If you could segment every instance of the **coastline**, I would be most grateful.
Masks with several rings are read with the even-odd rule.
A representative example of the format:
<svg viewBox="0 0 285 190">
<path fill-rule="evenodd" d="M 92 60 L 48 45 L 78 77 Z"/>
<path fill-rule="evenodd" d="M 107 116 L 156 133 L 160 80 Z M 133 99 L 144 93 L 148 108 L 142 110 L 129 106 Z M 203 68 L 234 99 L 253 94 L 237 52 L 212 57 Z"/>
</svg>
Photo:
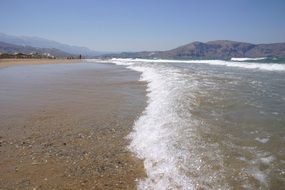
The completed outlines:
<svg viewBox="0 0 285 190">
<path fill-rule="evenodd" d="M 0 187 L 4 189 L 127 189 L 136 189 L 137 179 L 145 177 L 143 162 L 135 157 L 126 148 L 129 143 L 125 138 L 132 130 L 133 123 L 139 116 L 146 106 L 146 83 L 138 81 L 139 73 L 114 65 L 94 63 L 74 64 L 67 66 L 63 64 L 51 65 L 46 63 L 63 63 L 61 59 L 48 62 L 35 60 L 32 64 L 40 64 L 35 66 L 27 65 L 22 61 L 10 65 L 25 64 L 22 66 L 10 67 L 0 72 L 1 85 L 0 90 L 1 95 L 0 105 L 3 110 L 0 115 L 1 126 L 0 131 L 1 152 L 0 159 Z M 66 60 L 66 63 L 76 63 L 76 60 Z"/>
</svg>

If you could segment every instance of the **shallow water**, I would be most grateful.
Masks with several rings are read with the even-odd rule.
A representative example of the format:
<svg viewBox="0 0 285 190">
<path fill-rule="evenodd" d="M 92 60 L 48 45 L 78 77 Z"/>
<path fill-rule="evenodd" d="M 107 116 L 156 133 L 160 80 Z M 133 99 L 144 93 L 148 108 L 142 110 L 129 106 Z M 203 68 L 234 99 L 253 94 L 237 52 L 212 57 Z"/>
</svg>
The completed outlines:
<svg viewBox="0 0 285 190">
<path fill-rule="evenodd" d="M 128 137 L 132 140 L 129 149 L 143 159 L 148 178 L 139 180 L 138 189 L 144 189 L 267 189 L 282 189 L 285 185 L 285 71 L 285 64 L 249 63 L 240 63 L 221 61 L 194 61 L 113 59 L 104 61 L 126 66 L 131 69 L 141 72 L 141 80 L 148 82 L 148 105 L 144 112 L 134 125 L 134 130 Z"/>
<path fill-rule="evenodd" d="M 124 137 L 130 133 L 135 119 L 139 117 L 146 105 L 145 88 L 145 82 L 138 82 L 140 76 L 137 72 L 111 64 L 90 64 L 84 62 L 77 64 L 61 64 L 25 65 L 9 67 L 0 69 L 0 189 L 67 189 L 71 190 L 86 189 L 134 189 L 136 185 L 136 178 L 144 177 L 143 163 L 126 150 L 128 142 Z"/>
</svg>

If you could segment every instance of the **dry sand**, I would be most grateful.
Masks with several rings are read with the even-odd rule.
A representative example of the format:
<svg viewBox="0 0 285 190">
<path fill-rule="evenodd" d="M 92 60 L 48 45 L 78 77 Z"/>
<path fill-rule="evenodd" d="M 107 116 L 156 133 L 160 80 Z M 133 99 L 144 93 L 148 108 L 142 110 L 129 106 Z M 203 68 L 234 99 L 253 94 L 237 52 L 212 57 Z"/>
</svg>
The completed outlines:
<svg viewBox="0 0 285 190">
<path fill-rule="evenodd" d="M 22 65 L 26 65 L 43 64 L 59 64 L 76 63 L 81 62 L 84 60 L 74 59 L 0 59 L 0 68 L 13 66 Z"/>
<path fill-rule="evenodd" d="M 142 161 L 134 157 L 126 148 L 129 141 L 125 138 L 132 129 L 133 122 L 140 115 L 144 108 L 146 100 L 144 83 L 138 82 L 139 74 L 121 67 L 113 65 L 80 63 L 68 65 L 32 65 L 6 68 L 0 69 L 0 189 L 62 189 L 136 189 L 136 179 L 145 176 Z"/>
</svg>

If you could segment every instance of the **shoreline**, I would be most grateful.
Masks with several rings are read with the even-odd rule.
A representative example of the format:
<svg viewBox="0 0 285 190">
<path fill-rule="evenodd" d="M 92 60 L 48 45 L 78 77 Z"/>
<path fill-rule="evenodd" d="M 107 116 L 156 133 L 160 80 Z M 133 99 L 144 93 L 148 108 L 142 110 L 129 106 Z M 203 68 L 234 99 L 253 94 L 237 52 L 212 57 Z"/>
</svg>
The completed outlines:
<svg viewBox="0 0 285 190">
<path fill-rule="evenodd" d="M 59 64 L 57 65 L 38 63 L 33 64 L 44 64 L 35 67 L 29 66 L 10 67 L 0 72 L 1 85 L 0 90 L 0 105 L 3 110 L 0 114 L 1 125 L 0 130 L 0 140 L 1 144 L 0 165 L 1 170 L 0 179 L 0 187 L 6 189 L 132 189 L 136 189 L 137 180 L 145 177 L 143 161 L 135 157 L 127 148 L 129 141 L 125 138 L 133 129 L 133 122 L 140 116 L 146 105 L 146 83 L 139 81 L 140 74 L 117 65 L 96 63 L 76 64 L 67 66 Z"/>
<path fill-rule="evenodd" d="M 85 61 L 82 59 L 0 59 L 0 69 L 12 66 L 27 65 L 31 65 L 48 64 L 63 64 L 80 63 Z"/>
</svg>

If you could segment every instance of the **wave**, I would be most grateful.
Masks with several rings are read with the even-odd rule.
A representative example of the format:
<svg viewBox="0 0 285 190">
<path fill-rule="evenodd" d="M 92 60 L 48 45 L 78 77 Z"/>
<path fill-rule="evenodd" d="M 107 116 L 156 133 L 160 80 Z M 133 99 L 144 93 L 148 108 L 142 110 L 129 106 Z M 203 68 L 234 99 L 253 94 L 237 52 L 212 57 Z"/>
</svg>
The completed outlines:
<svg viewBox="0 0 285 190">
<path fill-rule="evenodd" d="M 148 103 L 144 112 L 134 124 L 134 130 L 128 137 L 131 141 L 131 142 L 128 148 L 144 161 L 145 169 L 148 177 L 139 181 L 138 189 L 193 189 L 193 182 L 181 169 L 182 164 L 181 161 L 186 159 L 186 157 L 190 157 L 186 151 L 182 151 L 177 148 L 176 141 L 179 137 L 178 132 L 179 128 L 183 127 L 183 123 L 189 127 L 189 123 L 185 123 L 176 110 L 177 105 L 176 98 L 182 95 L 181 91 L 185 85 L 185 81 L 182 80 L 176 81 L 182 78 L 182 74 L 179 71 L 172 68 L 162 67 L 157 68 L 156 66 L 142 64 L 124 60 L 113 60 L 112 62 L 118 65 L 124 65 L 131 69 L 141 73 L 141 80 L 147 81 Z M 191 84 L 194 89 L 195 84 L 191 83 Z"/>
<path fill-rule="evenodd" d="M 253 69 L 269 71 L 285 71 L 285 64 L 267 63 L 263 63 L 243 62 L 238 62 L 219 60 L 175 60 L 155 59 L 128 59 L 130 58 L 124 59 L 119 59 L 115 58 L 111 60 L 112 62 L 116 62 L 118 64 L 125 65 L 129 65 L 140 62 L 145 63 L 185 63 L 202 64 L 215 65 L 220 66 L 235 67 L 249 69 Z M 106 61 L 110 62 L 110 60 Z"/>
<path fill-rule="evenodd" d="M 208 127 L 207 120 L 197 118 L 193 113 L 199 105 L 194 104 L 204 95 L 208 93 L 205 87 L 208 85 L 219 89 L 218 84 L 212 85 L 215 81 L 215 77 L 207 76 L 191 69 L 188 70 L 173 64 L 159 64 L 162 63 L 190 63 L 229 66 L 238 64 L 244 67 L 244 63 L 236 63 L 228 61 L 214 60 L 158 60 L 136 59 L 108 59 L 104 60 L 88 60 L 97 62 L 112 63 L 125 66 L 130 69 L 140 72 L 141 76 L 140 80 L 147 82 L 147 93 L 148 99 L 147 106 L 141 116 L 134 122 L 133 131 L 128 136 L 130 143 L 128 147 L 135 155 L 143 160 L 147 176 L 147 178 L 139 180 L 137 189 L 231 189 L 232 187 L 227 177 L 232 175 L 236 176 L 239 171 L 237 179 L 241 181 L 243 186 L 252 189 L 256 186 L 246 178 L 253 178 L 263 187 L 268 187 L 268 171 L 264 171 L 259 168 L 260 163 L 270 165 L 276 158 L 268 152 L 259 151 L 256 147 L 245 147 L 238 145 L 231 141 L 227 141 L 227 137 L 220 142 L 218 141 L 209 142 L 202 134 L 207 134 Z M 226 149 L 237 152 L 245 152 L 252 157 L 242 157 L 238 158 L 245 165 L 241 168 L 233 168 L 228 166 L 224 152 L 222 152 Z M 253 139 L 261 144 L 266 144 L 269 139 L 257 138 Z M 259 69 L 264 70 L 269 70 L 269 67 L 263 68 L 260 65 L 269 65 L 267 64 L 259 64 Z M 214 131 L 210 131 L 211 136 L 215 136 Z"/>
<path fill-rule="evenodd" d="M 123 65 L 130 69 L 137 71 L 141 73 L 141 80 L 147 82 L 147 92 L 148 99 L 147 106 L 144 112 L 134 124 L 133 131 L 128 137 L 131 141 L 128 148 L 140 158 L 144 161 L 147 178 L 139 180 L 138 189 L 155 189 L 159 190 L 170 189 L 176 189 L 187 190 L 199 188 L 208 189 L 205 184 L 210 182 L 214 188 L 213 180 L 217 178 L 222 178 L 224 167 L 220 166 L 222 170 L 209 172 L 203 159 L 205 157 L 215 159 L 217 165 L 223 164 L 219 147 L 215 144 L 207 144 L 199 134 L 200 127 L 203 125 L 200 120 L 195 119 L 191 114 L 192 105 L 195 101 L 196 93 L 202 93 L 195 75 L 189 75 L 189 73 L 185 73 L 180 69 L 169 65 L 161 64 L 145 63 L 145 62 L 122 59 L 113 59 L 111 62 L 119 65 Z M 228 184 L 224 183 L 221 187 L 227 188 Z M 106 64 L 111 61 L 106 60 Z"/>
<path fill-rule="evenodd" d="M 231 58 L 231 61 L 242 61 L 240 62 L 247 61 L 256 61 L 268 59 L 266 57 L 262 57 L 260 58 Z"/>
<path fill-rule="evenodd" d="M 128 136 L 132 140 L 129 149 L 137 154 L 139 158 L 143 159 L 148 178 L 140 181 L 139 185 L 139 189 L 175 189 L 179 188 L 184 189 L 193 189 L 191 180 L 179 170 L 178 163 L 182 153 L 174 149 L 173 139 L 176 133 L 175 124 L 182 123 L 173 108 L 173 97 L 178 96 L 174 86 L 171 85 L 170 81 L 165 78 L 165 76 L 159 74 L 156 69 L 132 66 L 130 68 L 137 71 L 142 72 L 142 76 L 141 80 L 148 82 L 148 105 L 143 115 L 135 122 L 134 131 Z"/>
</svg>

